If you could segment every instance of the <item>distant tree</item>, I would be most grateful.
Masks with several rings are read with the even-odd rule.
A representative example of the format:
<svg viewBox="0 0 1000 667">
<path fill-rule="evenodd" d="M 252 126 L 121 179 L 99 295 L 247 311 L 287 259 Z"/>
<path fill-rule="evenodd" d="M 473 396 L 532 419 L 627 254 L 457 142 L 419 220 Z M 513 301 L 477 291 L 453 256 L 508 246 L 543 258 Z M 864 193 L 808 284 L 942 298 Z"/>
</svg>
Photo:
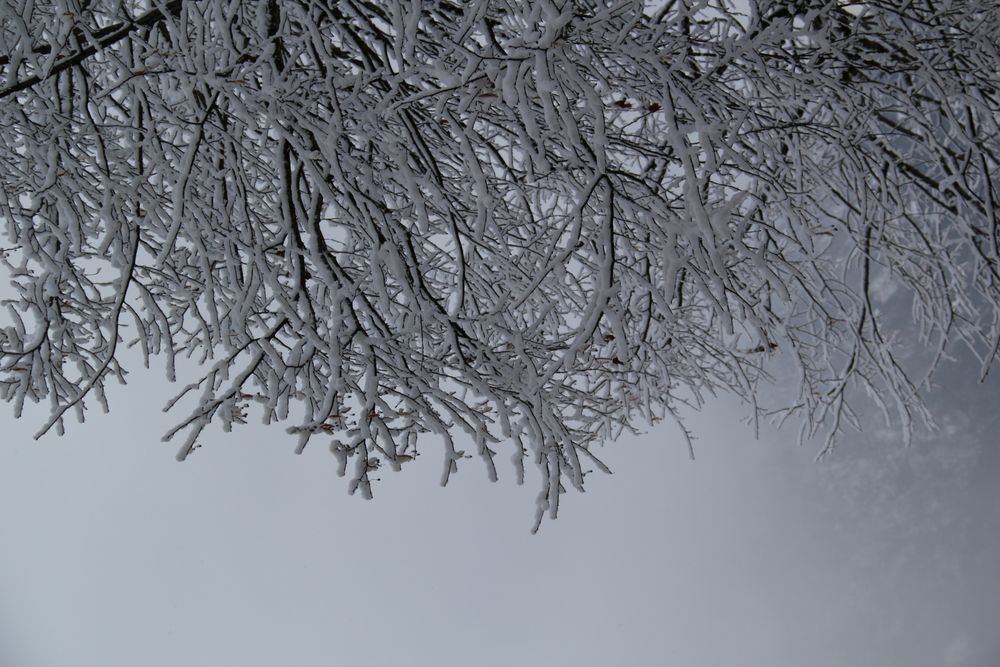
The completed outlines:
<svg viewBox="0 0 1000 667">
<path fill-rule="evenodd" d="M 856 401 L 873 401 L 903 429 L 930 418 L 920 398 L 939 360 L 956 341 L 970 347 L 988 372 L 1000 346 L 1000 199 L 994 179 L 1000 160 L 1000 9 L 991 1 L 774 1 L 480 0 L 0 1 L 0 215 L 9 244 L 2 254 L 13 284 L 0 337 L 0 390 L 19 415 L 24 399 L 51 401 L 52 415 L 39 437 L 92 397 L 107 409 L 103 388 L 110 377 L 125 378 L 119 358 L 125 344 L 164 357 L 172 380 L 175 355 L 197 355 L 204 373 L 180 393 L 201 392 L 195 406 L 165 437 L 184 434 L 178 459 L 188 456 L 206 425 L 243 423 L 253 402 L 267 421 L 292 419 L 300 453 L 313 435 L 328 435 L 351 490 L 371 496 L 372 469 L 413 459 L 419 432 L 444 440 L 444 483 L 463 457 L 452 437 L 466 432 L 495 480 L 494 456 L 508 446 L 520 481 L 529 456 L 544 476 L 537 516 L 555 515 L 564 485 L 582 489 L 589 468 L 605 469 L 593 446 L 720 391 L 736 393 L 762 413 L 799 415 L 808 435 L 834 436 L 856 421 Z M 797 399 L 778 407 L 759 403 L 766 359 L 777 356 L 797 368 Z M 891 292 L 912 303 L 913 331 L 889 328 L 879 300 Z M 904 367 L 899 345 L 917 337 L 933 353 L 924 367 Z"/>
</svg>

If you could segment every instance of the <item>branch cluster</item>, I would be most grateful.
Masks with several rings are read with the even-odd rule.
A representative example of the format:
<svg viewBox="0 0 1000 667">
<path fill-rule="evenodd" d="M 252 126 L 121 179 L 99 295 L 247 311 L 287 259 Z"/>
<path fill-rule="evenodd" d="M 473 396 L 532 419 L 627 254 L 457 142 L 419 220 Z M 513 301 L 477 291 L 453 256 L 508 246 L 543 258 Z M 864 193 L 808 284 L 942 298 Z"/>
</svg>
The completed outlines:
<svg viewBox="0 0 1000 667">
<path fill-rule="evenodd" d="M 167 435 L 183 434 L 182 460 L 209 423 L 240 424 L 254 402 L 268 421 L 294 419 L 299 452 L 314 435 L 327 434 L 352 488 L 370 496 L 374 470 L 413 460 L 419 432 L 436 433 L 445 443 L 443 482 L 465 455 L 452 441 L 464 431 L 495 480 L 495 457 L 507 441 L 520 480 L 529 456 L 543 474 L 537 514 L 556 513 L 564 485 L 582 489 L 590 468 L 604 469 L 592 446 L 724 390 L 756 403 L 767 357 L 778 353 L 797 368 L 798 397 L 780 409 L 804 417 L 806 433 L 835 435 L 857 418 L 850 402 L 866 394 L 908 426 L 927 417 L 918 396 L 950 342 L 961 340 L 980 355 L 984 374 L 995 362 L 1000 334 L 1000 198 L 992 180 L 998 166 L 998 12 L 991 2 L 876 1 L 854 6 L 830 1 L 733 3 L 728 0 L 673 0 L 652 10 L 630 0 L 418 1 L 1 1 L 0 9 L 0 216 L 10 245 L 2 254 L 15 290 L 0 337 L 0 394 L 19 409 L 25 399 L 52 401 L 52 426 L 118 375 L 122 339 L 166 360 L 172 380 L 175 355 L 196 355 L 205 372 L 179 395 L 200 391 L 196 407 Z M 921 338 L 937 355 L 917 376 L 900 363 L 900 342 L 879 312 L 886 284 L 908 295 Z"/>
</svg>

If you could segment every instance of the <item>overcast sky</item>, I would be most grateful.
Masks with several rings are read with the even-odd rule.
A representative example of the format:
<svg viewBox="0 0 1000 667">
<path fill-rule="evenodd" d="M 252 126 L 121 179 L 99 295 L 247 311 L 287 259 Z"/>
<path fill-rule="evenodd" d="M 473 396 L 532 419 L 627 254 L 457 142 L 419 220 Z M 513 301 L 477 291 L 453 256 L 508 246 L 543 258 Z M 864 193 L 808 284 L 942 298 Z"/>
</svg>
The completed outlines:
<svg viewBox="0 0 1000 667">
<path fill-rule="evenodd" d="M 588 494 L 568 493 L 559 519 L 531 536 L 535 486 L 516 487 L 511 470 L 492 486 L 478 460 L 470 460 L 448 488 L 437 487 L 441 463 L 433 441 L 406 474 L 386 473 L 372 503 L 348 495 L 333 458 L 318 441 L 300 457 L 282 429 L 250 426 L 229 435 L 214 431 L 190 460 L 177 464 L 174 445 L 159 442 L 169 420 L 158 411 L 170 387 L 138 368 L 129 387 L 112 393 L 112 413 L 36 443 L 29 437 L 43 420 L 40 411 L 16 420 L 4 413 L 0 468 L 0 661 L 2 667 L 227 666 L 539 666 L 672 665 L 717 667 L 831 666 L 994 667 L 1000 663 L 1000 539 L 1000 460 L 995 445 L 997 384 L 976 385 L 968 368 L 950 367 L 935 401 L 944 429 L 907 449 L 876 431 L 852 438 L 821 464 L 814 461 L 817 446 L 796 447 L 789 434 L 766 432 L 755 442 L 738 405 L 719 401 L 691 420 L 699 439 L 695 463 L 669 425 L 606 447 L 615 475 L 589 478 Z"/>
</svg>

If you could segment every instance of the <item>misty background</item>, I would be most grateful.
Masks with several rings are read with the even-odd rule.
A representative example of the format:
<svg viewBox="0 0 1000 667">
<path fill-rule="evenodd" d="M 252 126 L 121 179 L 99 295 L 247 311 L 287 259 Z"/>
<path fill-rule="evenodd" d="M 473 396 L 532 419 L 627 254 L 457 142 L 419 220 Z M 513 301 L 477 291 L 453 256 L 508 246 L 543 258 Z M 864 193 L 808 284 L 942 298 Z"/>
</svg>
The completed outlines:
<svg viewBox="0 0 1000 667">
<path fill-rule="evenodd" d="M 490 485 L 478 460 L 467 460 L 447 488 L 437 486 L 442 463 L 436 439 L 423 441 L 420 457 L 398 474 L 385 470 L 371 503 L 349 495 L 324 444 L 316 439 L 300 457 L 282 427 L 251 424 L 227 435 L 214 428 L 188 462 L 174 462 L 177 443 L 160 443 L 161 435 L 178 415 L 160 412 L 175 387 L 133 362 L 129 386 L 112 388 L 110 416 L 91 410 L 86 425 L 69 424 L 67 436 L 31 440 L 47 412 L 37 408 L 16 421 L 4 405 L 0 454 L 0 666 L 9 667 L 268 665 L 600 666 L 604 665 L 993 667 L 1000 663 L 1000 498 L 996 378 L 979 385 L 977 365 L 962 357 L 944 368 L 930 402 L 942 428 L 904 447 L 896 433 L 877 426 L 844 439 L 831 456 L 817 463 L 818 443 L 796 444 L 796 429 L 762 429 L 759 441 L 744 421 L 749 410 L 724 398 L 689 416 L 698 458 L 692 462 L 676 427 L 666 422 L 603 448 L 614 475 L 591 475 L 587 493 L 567 492 L 558 519 L 531 536 L 537 477 L 529 465 L 527 485 L 517 487 L 511 467 L 500 467 L 500 483 Z"/>
<path fill-rule="evenodd" d="M 352 667 L 646 667 L 999 667 L 1000 656 L 1000 383 L 995 374 L 979 384 L 980 365 L 959 351 L 939 372 L 929 402 L 940 428 L 904 446 L 900 434 L 869 417 L 864 432 L 846 434 L 831 455 L 817 462 L 820 442 L 797 443 L 796 423 L 779 431 L 765 424 L 755 440 L 747 406 L 722 396 L 686 418 L 697 439 L 694 462 L 675 424 L 666 422 L 606 445 L 600 453 L 615 474 L 589 476 L 586 495 L 568 490 L 558 518 L 531 535 L 539 477 L 529 464 L 525 487 L 516 486 L 506 450 L 497 458 L 501 482 L 491 485 L 479 460 L 464 461 L 446 489 L 438 485 L 443 458 L 436 437 L 420 441 L 421 456 L 397 474 L 384 469 L 371 502 L 350 496 L 323 439 L 316 437 L 301 457 L 283 426 L 251 424 L 226 435 L 215 425 L 199 439 L 203 446 L 183 464 L 173 459 L 181 443 L 162 443 L 160 437 L 183 413 L 162 414 L 162 404 L 179 389 L 132 357 L 128 387 L 109 386 L 110 416 L 91 408 L 85 425 L 68 420 L 68 435 L 31 440 L 48 415 L 47 406 L 30 406 L 19 420 L 0 403 L 0 667 L 312 667 L 348 665 Z"/>
</svg>

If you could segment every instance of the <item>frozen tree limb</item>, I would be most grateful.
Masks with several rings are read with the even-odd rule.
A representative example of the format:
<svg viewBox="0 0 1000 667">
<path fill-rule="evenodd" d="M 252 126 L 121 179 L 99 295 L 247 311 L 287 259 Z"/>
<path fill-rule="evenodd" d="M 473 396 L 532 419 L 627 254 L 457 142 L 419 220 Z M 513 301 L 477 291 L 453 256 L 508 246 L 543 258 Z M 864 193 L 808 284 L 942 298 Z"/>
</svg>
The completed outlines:
<svg viewBox="0 0 1000 667">
<path fill-rule="evenodd" d="M 823 436 L 825 453 L 859 420 L 859 402 L 870 401 L 907 433 L 931 419 L 921 400 L 939 363 L 957 343 L 979 355 L 983 376 L 996 365 L 1000 340 L 1000 200 L 995 177 L 1000 161 L 1000 11 L 991 3 L 873 1 L 847 11 L 839 1 L 695 2 L 441 0 L 84 2 L 0 0 L 0 215 L 6 239 L 0 256 L 13 281 L 0 334 L 0 395 L 19 413 L 25 400 L 49 400 L 53 413 L 41 436 L 73 409 L 81 419 L 91 394 L 103 404 L 105 380 L 125 377 L 118 337 L 140 346 L 144 359 L 165 354 L 171 379 L 176 355 L 197 355 L 204 372 L 175 400 L 195 403 L 170 435 L 183 435 L 182 460 L 213 421 L 228 429 L 258 408 L 267 422 L 291 420 L 298 453 L 315 437 L 326 437 L 351 490 L 369 496 L 383 466 L 399 472 L 429 435 L 444 439 L 443 484 L 468 457 L 455 443 L 462 432 L 471 439 L 490 480 L 504 474 L 494 459 L 507 446 L 520 482 L 529 456 L 542 476 L 536 519 L 555 514 L 565 488 L 582 489 L 591 468 L 607 472 L 595 447 L 643 424 L 669 418 L 719 392 L 735 392 L 763 415 L 801 418 L 804 437 Z M 769 357 L 794 367 L 796 397 L 778 405 L 765 399 Z M 884 311 L 899 302 L 912 306 L 913 331 L 893 327 Z"/>
</svg>

